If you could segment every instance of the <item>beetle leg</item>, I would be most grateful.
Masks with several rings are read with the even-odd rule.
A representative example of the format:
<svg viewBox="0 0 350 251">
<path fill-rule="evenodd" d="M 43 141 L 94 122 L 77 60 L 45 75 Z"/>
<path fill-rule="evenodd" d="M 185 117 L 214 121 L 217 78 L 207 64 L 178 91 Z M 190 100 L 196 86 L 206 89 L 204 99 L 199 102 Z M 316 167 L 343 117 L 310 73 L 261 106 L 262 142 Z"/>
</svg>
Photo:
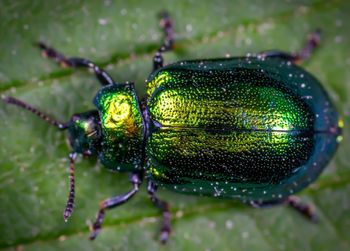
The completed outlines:
<svg viewBox="0 0 350 251">
<path fill-rule="evenodd" d="M 134 196 L 138 191 L 140 185 L 142 181 L 142 175 L 139 173 L 132 173 L 130 176 L 130 181 L 133 186 L 133 188 L 128 192 L 124 194 L 115 197 L 109 198 L 100 202 L 100 208 L 97 214 L 96 219 L 94 223 L 90 228 L 91 233 L 90 234 L 90 240 L 94 240 L 97 236 L 101 229 L 101 226 L 103 222 L 105 214 L 105 210 L 113 208 L 125 203 L 126 202 Z"/>
<path fill-rule="evenodd" d="M 160 21 L 160 25 L 165 34 L 165 38 L 163 43 L 162 45 L 157 51 L 153 59 L 153 69 L 154 71 L 162 67 L 163 67 L 163 62 L 164 62 L 163 58 L 162 53 L 172 50 L 174 47 L 174 38 L 173 23 L 171 19 L 170 18 L 168 13 L 164 11 L 164 12 L 160 13 L 160 17 L 161 17 Z"/>
<path fill-rule="evenodd" d="M 313 222 L 317 223 L 318 222 L 318 218 L 314 205 L 307 203 L 303 203 L 299 197 L 295 196 L 290 196 L 286 199 L 285 203 L 290 206 L 296 210 L 301 214 Z"/>
<path fill-rule="evenodd" d="M 150 198 L 154 205 L 161 210 L 163 214 L 162 227 L 161 226 L 160 240 L 162 243 L 166 243 L 168 239 L 171 232 L 171 228 L 170 219 L 171 221 L 170 207 L 168 203 L 164 201 L 158 199 L 155 193 L 156 193 L 157 187 L 155 183 L 151 181 L 148 181 L 148 183 L 147 190 Z"/>
<path fill-rule="evenodd" d="M 114 82 L 110 75 L 102 69 L 92 62 L 90 60 L 81 58 L 68 58 L 64 56 L 64 55 L 52 48 L 41 42 L 40 42 L 36 45 L 42 50 L 42 54 L 46 57 L 52 58 L 53 59 L 62 66 L 65 67 L 69 67 L 74 68 L 83 67 L 88 68 L 93 70 L 98 80 L 100 81 L 101 85 L 106 85 L 113 84 Z"/>
<path fill-rule="evenodd" d="M 318 217 L 315 211 L 315 207 L 311 204 L 302 202 L 300 198 L 296 196 L 293 195 L 284 200 L 280 200 L 266 201 L 265 202 L 259 201 L 249 201 L 249 205 L 250 205 L 256 208 L 266 208 L 278 205 L 282 205 L 282 204 L 290 206 L 305 217 L 312 221 L 313 222 L 318 222 Z"/>
<path fill-rule="evenodd" d="M 316 47 L 319 45 L 321 37 L 321 30 L 317 29 L 309 35 L 305 45 L 298 53 L 288 53 L 280 51 L 274 50 L 266 51 L 259 54 L 262 57 L 276 57 L 285 60 L 290 61 L 296 64 L 301 64 L 301 63 L 309 58 Z"/>
</svg>

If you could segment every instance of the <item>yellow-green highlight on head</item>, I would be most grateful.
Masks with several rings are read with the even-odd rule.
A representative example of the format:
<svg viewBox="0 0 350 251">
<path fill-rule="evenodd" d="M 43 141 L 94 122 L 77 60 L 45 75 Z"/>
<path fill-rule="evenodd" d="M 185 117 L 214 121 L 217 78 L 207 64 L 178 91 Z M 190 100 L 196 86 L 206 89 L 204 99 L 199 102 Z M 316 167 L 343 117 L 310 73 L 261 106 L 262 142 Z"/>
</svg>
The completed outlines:
<svg viewBox="0 0 350 251">
<path fill-rule="evenodd" d="M 143 135 L 144 133 L 142 117 L 134 86 L 130 84 L 113 84 L 105 87 L 100 90 L 95 97 L 94 102 L 99 112 L 101 120 L 101 127 L 104 143 L 101 147 L 100 158 L 102 163 L 110 169 L 117 170 L 124 169 L 122 170 L 130 171 L 141 168 Z"/>
</svg>

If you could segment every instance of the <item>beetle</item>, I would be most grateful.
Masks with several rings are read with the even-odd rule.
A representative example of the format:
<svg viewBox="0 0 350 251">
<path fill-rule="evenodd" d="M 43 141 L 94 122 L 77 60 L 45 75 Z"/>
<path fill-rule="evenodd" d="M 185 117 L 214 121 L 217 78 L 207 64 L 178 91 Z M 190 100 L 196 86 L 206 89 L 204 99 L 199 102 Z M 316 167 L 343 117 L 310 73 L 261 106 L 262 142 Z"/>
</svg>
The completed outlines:
<svg viewBox="0 0 350 251">
<path fill-rule="evenodd" d="M 147 95 L 139 100 L 133 83 L 117 83 L 102 69 L 90 60 L 79 58 L 69 58 L 43 43 L 37 43 L 44 55 L 67 67 L 91 69 L 103 87 L 97 93 L 93 101 L 97 109 L 73 115 L 67 123 L 61 123 L 21 100 L 8 96 L 2 98 L 6 103 L 18 106 L 32 112 L 60 130 L 68 130 L 68 137 L 72 150 L 69 171 L 70 189 L 63 219 L 68 220 L 73 211 L 75 194 L 74 175 L 74 163 L 78 153 L 87 156 L 97 156 L 101 163 L 110 170 L 130 173 L 131 188 L 129 192 L 102 201 L 94 223 L 91 227 L 90 239 L 95 239 L 101 229 L 106 210 L 116 207 L 126 202 L 136 194 L 144 178 L 147 180 L 147 190 L 152 203 L 162 211 L 163 217 L 160 238 L 161 242 L 167 242 L 171 230 L 169 204 L 157 197 L 156 192 L 158 186 L 180 193 L 235 199 L 255 207 L 264 207 L 281 204 L 289 205 L 311 220 L 317 222 L 317 216 L 312 205 L 301 202 L 295 194 L 316 180 L 331 158 L 342 138 L 341 133 L 343 123 L 325 90 L 316 78 L 297 65 L 309 57 L 320 41 L 320 31 L 311 32 L 304 48 L 298 53 L 293 54 L 274 50 L 262 52 L 255 56 L 182 61 L 163 66 L 163 53 L 172 50 L 175 46 L 173 24 L 168 14 L 164 12 L 161 16 L 160 24 L 165 34 L 165 39 L 153 58 L 153 70 L 147 80 Z"/>
</svg>

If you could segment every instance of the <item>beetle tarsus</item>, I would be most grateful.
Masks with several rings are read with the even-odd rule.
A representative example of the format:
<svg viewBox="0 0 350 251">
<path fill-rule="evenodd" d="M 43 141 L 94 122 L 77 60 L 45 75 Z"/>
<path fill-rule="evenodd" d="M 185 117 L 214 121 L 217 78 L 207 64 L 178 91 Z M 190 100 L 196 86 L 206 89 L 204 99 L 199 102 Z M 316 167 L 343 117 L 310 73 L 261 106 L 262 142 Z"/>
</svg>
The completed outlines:
<svg viewBox="0 0 350 251">
<path fill-rule="evenodd" d="M 305 45 L 301 50 L 300 52 L 295 54 L 295 60 L 297 63 L 301 63 L 309 58 L 314 50 L 317 48 L 320 43 L 321 37 L 321 31 L 320 29 L 316 29 L 314 32 L 310 33 L 307 40 Z"/>
<path fill-rule="evenodd" d="M 316 29 L 316 30 L 308 35 L 308 38 L 304 46 L 300 51 L 301 52 L 294 53 L 290 53 L 276 50 L 272 50 L 266 51 L 260 53 L 259 56 L 264 58 L 268 57 L 271 58 L 276 57 L 274 58 L 279 58 L 283 60 L 290 61 L 296 64 L 300 64 L 302 63 L 309 58 L 315 49 L 319 46 L 321 38 L 321 31 L 320 29 Z"/>
<path fill-rule="evenodd" d="M 105 215 L 105 210 L 113 208 L 125 203 L 126 202 L 134 196 L 138 191 L 140 185 L 142 181 L 142 175 L 139 173 L 132 173 L 130 177 L 130 182 L 132 183 L 133 187 L 130 191 L 124 194 L 104 200 L 100 203 L 100 208 L 95 221 L 90 228 L 91 229 L 91 233 L 89 239 L 91 240 L 95 239 L 99 232 L 100 232 Z"/>
<path fill-rule="evenodd" d="M 164 45 L 163 51 L 164 50 L 171 50 L 174 46 L 174 40 L 175 42 L 174 35 L 174 31 L 173 26 L 174 26 L 173 22 L 170 17 L 168 12 L 166 11 L 164 11 L 160 13 L 160 26 L 163 30 L 165 34 Z"/>
<path fill-rule="evenodd" d="M 294 209 L 296 210 L 302 215 L 311 221 L 311 222 L 318 223 L 319 219 L 318 214 L 317 216 L 316 211 L 314 205 L 307 203 L 302 202 L 302 201 L 299 197 L 295 196 L 289 196 L 286 201 L 286 203 Z"/>
<path fill-rule="evenodd" d="M 168 203 L 157 198 L 156 193 L 157 188 L 155 183 L 151 181 L 148 182 L 147 190 L 150 198 L 153 204 L 162 211 L 163 215 L 162 225 L 160 233 L 160 239 L 161 243 L 165 244 L 167 241 L 170 235 L 171 231 L 171 222 L 170 224 L 171 218 L 170 207 Z"/>
<path fill-rule="evenodd" d="M 318 214 L 317 216 L 315 208 L 312 204 L 303 202 L 298 196 L 293 195 L 291 196 L 290 196 L 286 199 L 281 200 L 263 201 L 250 201 L 246 203 L 255 208 L 267 208 L 279 205 L 287 205 L 291 207 L 303 216 L 315 223 L 319 222 Z"/>
<path fill-rule="evenodd" d="M 169 16 L 168 12 L 164 11 L 160 13 L 160 26 L 165 34 L 164 42 L 163 43 L 157 51 L 153 59 L 153 70 L 156 70 L 162 67 L 163 67 L 164 61 L 162 53 L 172 50 L 174 48 L 175 42 L 174 36 L 173 23 Z"/>
<path fill-rule="evenodd" d="M 94 240 L 97 236 L 101 230 L 101 228 L 104 218 L 105 214 L 105 210 L 104 209 L 100 209 L 96 217 L 96 221 L 90 226 L 90 230 L 91 232 L 89 238 L 90 240 Z"/>
<path fill-rule="evenodd" d="M 166 244 L 169 238 L 170 234 L 171 230 L 170 232 L 170 229 L 166 230 L 167 229 L 161 229 L 160 237 L 160 241 L 162 244 Z"/>
</svg>

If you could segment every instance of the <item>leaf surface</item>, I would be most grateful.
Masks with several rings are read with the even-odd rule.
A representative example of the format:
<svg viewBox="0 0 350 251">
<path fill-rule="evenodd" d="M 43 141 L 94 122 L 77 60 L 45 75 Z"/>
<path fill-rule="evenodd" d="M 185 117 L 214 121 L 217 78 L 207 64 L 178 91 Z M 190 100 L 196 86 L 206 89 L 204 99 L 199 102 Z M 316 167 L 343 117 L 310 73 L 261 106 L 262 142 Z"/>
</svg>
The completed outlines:
<svg viewBox="0 0 350 251">
<path fill-rule="evenodd" d="M 300 194 L 303 200 L 314 203 L 320 216 L 320 224 L 311 224 L 289 208 L 281 207 L 259 210 L 250 208 L 233 201 L 181 195 L 159 190 L 159 198 L 166 198 L 171 203 L 173 216 L 173 234 L 166 247 L 159 244 L 157 235 L 160 222 L 160 214 L 149 202 L 144 185 L 136 197 L 121 207 L 107 212 L 103 230 L 95 242 L 88 241 L 88 222 L 94 219 L 100 200 L 126 192 L 130 187 L 126 174 L 112 174 L 99 165 L 95 159 L 79 159 L 76 170 L 76 205 L 72 218 L 65 224 L 62 215 L 68 191 L 68 155 L 69 151 L 64 134 L 25 111 L 0 103 L 0 125 L 2 129 L 0 136 L 0 249 L 7 250 L 235 250 L 350 250 L 348 234 L 350 227 L 350 156 L 349 132 L 350 118 L 350 56 L 348 24 L 350 20 L 350 5 L 348 1 L 200 1 L 141 1 L 116 2 L 107 0 L 102 2 L 86 1 L 25 1 L 1 1 L 0 6 L 0 94 L 11 95 L 24 100 L 64 122 L 74 113 L 82 112 L 93 108 L 91 101 L 99 86 L 95 78 L 83 70 L 75 71 L 60 68 L 53 62 L 42 58 L 33 44 L 39 40 L 48 43 L 67 55 L 89 58 L 105 68 L 117 82 L 134 81 L 140 94 L 145 92 L 144 81 L 151 71 L 152 58 L 160 43 L 163 35 L 158 26 L 157 15 L 161 10 L 168 10 L 175 21 L 176 37 L 176 50 L 165 55 L 166 63 L 186 59 L 237 56 L 269 49 L 296 51 L 301 48 L 309 32 L 319 27 L 323 30 L 322 45 L 303 66 L 318 78 L 324 85 L 345 121 L 344 140 L 335 157 L 317 182 Z"/>
</svg>

